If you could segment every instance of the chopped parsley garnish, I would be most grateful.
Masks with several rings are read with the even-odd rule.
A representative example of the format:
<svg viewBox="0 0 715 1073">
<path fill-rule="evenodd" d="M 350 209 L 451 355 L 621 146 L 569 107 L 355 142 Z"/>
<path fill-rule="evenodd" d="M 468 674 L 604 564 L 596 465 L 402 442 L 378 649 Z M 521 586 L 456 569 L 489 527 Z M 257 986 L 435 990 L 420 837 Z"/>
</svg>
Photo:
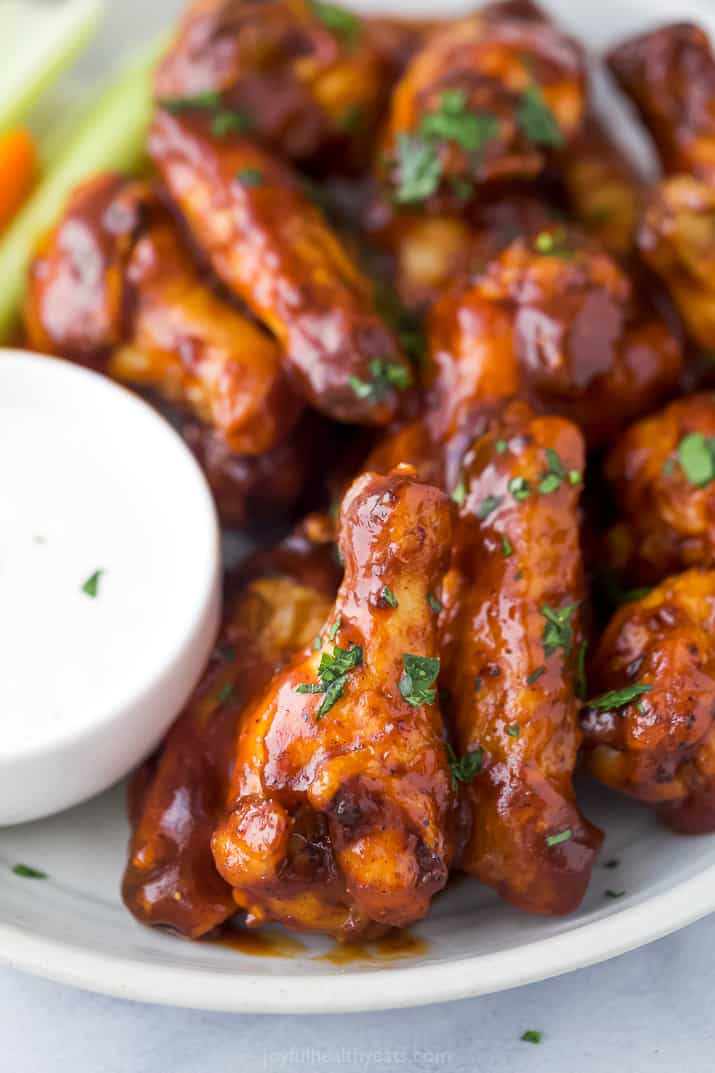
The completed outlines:
<svg viewBox="0 0 715 1073">
<path fill-rule="evenodd" d="M 517 724 L 507 727 L 506 732 L 508 736 L 516 738 L 520 737 L 520 726 Z"/>
<path fill-rule="evenodd" d="M 517 501 L 521 501 L 527 498 L 531 495 L 531 489 L 530 482 L 522 476 L 512 478 L 509 482 L 508 489 L 510 493 Z"/>
<path fill-rule="evenodd" d="M 526 679 L 526 683 L 530 686 L 534 684 L 546 673 L 546 669 L 544 665 L 541 665 L 534 670 Z"/>
<path fill-rule="evenodd" d="M 495 510 L 496 510 L 502 501 L 502 497 L 490 495 L 488 496 L 481 502 L 476 511 L 477 519 L 484 520 Z"/>
<path fill-rule="evenodd" d="M 319 634 L 314 640 L 311 647 L 313 651 L 319 651 L 322 646 L 322 640 Z"/>
<path fill-rule="evenodd" d="M 612 899 L 617 899 L 622 897 L 626 894 L 626 890 L 621 890 L 607 889 L 605 892 L 605 896 Z"/>
<path fill-rule="evenodd" d="M 105 572 L 103 569 L 99 569 L 92 574 L 82 585 L 82 592 L 92 598 L 98 597 L 100 581 Z"/>
<path fill-rule="evenodd" d="M 241 185 L 247 188 L 254 188 L 262 185 L 264 178 L 263 172 L 257 168 L 246 167 L 240 170 L 237 175 L 237 179 Z"/>
<path fill-rule="evenodd" d="M 424 363 L 426 352 L 426 341 L 423 315 L 405 307 L 393 289 L 383 283 L 377 283 L 375 290 L 375 301 L 379 314 L 393 329 L 399 338 L 403 351 L 413 365 L 419 367 Z"/>
<path fill-rule="evenodd" d="M 508 537 L 504 536 L 501 542 L 501 547 L 502 553 L 505 558 L 511 557 L 513 553 L 513 548 L 510 541 L 509 541 Z"/>
<path fill-rule="evenodd" d="M 350 45 L 356 44 L 362 31 L 362 24 L 360 19 L 353 13 L 343 8 L 323 0 L 311 0 L 311 8 L 316 17 L 321 21 L 326 28 Z"/>
<path fill-rule="evenodd" d="M 336 638 L 342 627 L 342 618 L 339 614 L 331 627 L 328 633 L 328 637 L 329 641 L 334 642 Z"/>
<path fill-rule="evenodd" d="M 588 689 L 586 667 L 587 641 L 583 640 L 579 646 L 576 663 L 576 695 L 578 699 L 585 702 L 588 695 Z"/>
<path fill-rule="evenodd" d="M 670 476 L 674 473 L 677 463 L 676 457 L 671 456 L 666 459 L 663 465 L 662 471 L 665 476 Z"/>
<path fill-rule="evenodd" d="M 320 683 L 312 684 L 301 684 L 296 687 L 298 693 L 309 694 L 325 694 L 324 699 L 317 711 L 316 716 L 317 720 L 321 719 L 334 705 L 343 694 L 350 672 L 363 663 L 363 653 L 362 646 L 351 644 L 348 649 L 343 649 L 336 645 L 332 654 L 323 652 L 317 673 Z"/>
<path fill-rule="evenodd" d="M 573 613 L 579 606 L 579 601 L 558 609 L 545 605 L 540 608 L 540 613 L 547 620 L 543 632 L 543 646 L 545 656 L 551 656 L 561 647 L 566 657 L 570 656 L 573 644 L 573 626 L 571 620 Z"/>
<path fill-rule="evenodd" d="M 379 403 L 393 386 L 402 391 L 411 386 L 413 381 L 411 372 L 407 367 L 399 363 L 386 361 L 382 359 L 372 359 L 369 364 L 371 380 L 366 381 L 354 376 L 350 376 L 350 384 L 357 398 Z"/>
<path fill-rule="evenodd" d="M 568 479 L 571 485 L 575 485 L 580 484 L 583 478 L 582 472 L 578 470 L 573 469 L 568 472 Z"/>
<path fill-rule="evenodd" d="M 438 109 L 425 115 L 421 122 L 419 131 L 424 137 L 457 142 L 466 152 L 473 153 L 479 152 L 487 142 L 493 139 L 499 131 L 498 120 L 491 114 L 471 111 L 468 105 L 467 95 L 462 89 L 445 90 L 441 95 Z"/>
<path fill-rule="evenodd" d="M 423 704 L 433 705 L 436 695 L 436 689 L 432 688 L 438 677 L 440 670 L 440 659 L 409 654 L 405 654 L 403 658 L 404 670 L 399 682 L 399 690 L 404 699 L 413 707 L 418 707 Z"/>
<path fill-rule="evenodd" d="M 503 439 L 496 440 L 495 449 L 498 454 L 502 454 L 506 451 L 508 446 L 507 441 Z"/>
<path fill-rule="evenodd" d="M 567 475 L 560 458 L 557 452 L 552 448 L 546 448 L 545 453 L 548 465 L 548 469 L 543 473 L 538 487 L 538 491 L 543 494 L 549 494 L 558 490 L 561 486 L 562 482 L 567 479 Z"/>
<path fill-rule="evenodd" d="M 388 605 L 394 609 L 398 608 L 398 601 L 389 586 L 385 585 L 382 590 L 382 598 Z"/>
<path fill-rule="evenodd" d="M 545 100 L 542 91 L 537 83 L 533 82 L 522 92 L 517 111 L 517 122 L 528 139 L 534 145 L 552 148 L 560 148 L 564 142 L 564 137 L 555 116 Z"/>
<path fill-rule="evenodd" d="M 681 468 L 689 482 L 697 487 L 705 487 L 715 479 L 715 437 L 706 437 L 701 433 L 691 433 L 683 438 L 678 446 L 678 456 Z"/>
<path fill-rule="evenodd" d="M 521 1035 L 520 1040 L 534 1044 L 539 1044 L 542 1042 L 543 1036 L 542 1032 L 537 1030 L 527 1030 Z"/>
<path fill-rule="evenodd" d="M 403 133 L 398 136 L 397 162 L 399 168 L 400 184 L 394 199 L 401 204 L 411 204 L 425 201 L 435 193 L 439 186 L 443 172 L 443 165 L 435 145 L 418 135 L 410 135 Z"/>
<path fill-rule="evenodd" d="M 454 142 L 469 154 L 479 154 L 487 143 L 497 135 L 499 128 L 498 120 L 491 114 L 473 111 L 469 108 L 467 94 L 458 88 L 442 92 L 437 108 L 423 116 L 414 134 L 401 134 L 398 138 L 397 162 L 399 167 L 400 185 L 395 198 L 400 203 L 412 203 L 426 200 L 436 192 L 443 177 L 443 163 L 439 153 L 440 142 Z M 450 180 L 451 189 L 461 201 L 468 200 L 472 192 L 471 183 L 463 177 L 457 176 Z"/>
<path fill-rule="evenodd" d="M 218 138 L 223 138 L 232 133 L 242 133 L 252 128 L 253 124 L 250 116 L 245 113 L 236 110 L 220 109 L 213 117 L 211 121 L 211 133 Z"/>
<path fill-rule="evenodd" d="M 571 829 L 566 829 L 556 834 L 547 836 L 545 840 L 548 847 L 556 846 L 566 842 L 573 838 L 573 833 Z"/>
<path fill-rule="evenodd" d="M 217 696 L 217 706 L 220 707 L 224 705 L 231 697 L 234 691 L 234 687 L 233 683 L 227 682 L 222 687 Z"/>
<path fill-rule="evenodd" d="M 481 676 L 476 676 L 474 682 L 474 686 L 475 692 L 479 692 L 481 689 L 483 684 L 483 680 Z"/>
<path fill-rule="evenodd" d="M 427 598 L 430 609 L 435 613 L 439 613 L 443 610 L 443 606 L 441 602 L 435 595 L 430 592 Z"/>
<path fill-rule="evenodd" d="M 364 112 L 359 106 L 351 106 L 344 114 L 340 122 L 341 129 L 348 133 L 356 133 L 360 128 L 364 119 Z"/>
<path fill-rule="evenodd" d="M 167 98 L 159 101 L 160 106 L 171 113 L 178 114 L 183 112 L 196 110 L 215 111 L 224 107 L 221 94 L 215 91 L 205 91 L 192 96 L 183 96 L 172 98 Z"/>
<path fill-rule="evenodd" d="M 451 498 L 456 504 L 460 506 L 464 504 L 466 497 L 466 488 L 464 480 L 460 479 L 459 483 L 454 490 Z"/>
<path fill-rule="evenodd" d="M 447 750 L 453 785 L 455 789 L 459 783 L 468 784 L 481 772 L 484 759 L 484 751 L 481 746 L 472 752 L 468 752 L 459 760 L 449 744 Z"/>
<path fill-rule="evenodd" d="M 569 244 L 569 238 L 567 230 L 563 227 L 557 227 L 550 230 L 541 231 L 534 240 L 533 247 L 535 251 L 543 256 L 562 258 L 567 259 L 573 256 L 573 250 Z"/>
<path fill-rule="evenodd" d="M 649 684 L 641 684 L 637 683 L 618 690 L 610 691 L 587 701 L 589 707 L 598 710 L 609 710 L 622 707 L 630 703 L 639 697 L 652 691 L 653 686 Z"/>
<path fill-rule="evenodd" d="M 49 878 L 47 873 L 21 863 L 17 863 L 12 869 L 12 873 L 18 877 L 31 879 L 42 880 Z"/>
</svg>

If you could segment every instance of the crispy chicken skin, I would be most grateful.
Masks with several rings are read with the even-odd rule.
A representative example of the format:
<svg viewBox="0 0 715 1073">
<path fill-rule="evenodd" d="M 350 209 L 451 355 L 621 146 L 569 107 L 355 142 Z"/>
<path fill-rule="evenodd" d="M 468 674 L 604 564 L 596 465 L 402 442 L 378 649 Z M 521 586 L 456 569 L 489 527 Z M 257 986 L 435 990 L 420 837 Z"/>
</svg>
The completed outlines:
<svg viewBox="0 0 715 1073">
<path fill-rule="evenodd" d="M 193 99 L 206 102 L 208 93 L 221 95 L 214 112 L 241 116 L 259 138 L 291 159 L 306 160 L 331 147 L 342 146 L 342 152 L 331 153 L 331 162 L 344 165 L 358 126 L 363 139 L 370 136 L 389 90 L 390 68 L 386 55 L 358 15 L 346 12 L 343 19 L 332 26 L 308 0 L 196 0 L 185 12 L 176 37 L 155 78 L 155 94 L 159 101 L 180 109 Z"/>
<path fill-rule="evenodd" d="M 534 178 L 542 171 L 552 149 L 574 136 L 582 122 L 585 103 L 584 59 L 580 47 L 530 6 L 496 4 L 450 24 L 429 36 L 422 49 L 416 53 L 395 90 L 383 144 L 387 181 L 396 188 L 398 201 L 421 201 L 428 209 L 443 211 L 446 205 L 459 209 L 486 182 Z M 407 178 L 418 155 L 424 169 L 436 174 L 432 190 L 407 193 Z M 479 128 L 473 119 L 464 122 L 464 115 L 476 113 L 483 120 Z M 529 115 L 538 112 L 538 120 L 531 124 Z"/>
<path fill-rule="evenodd" d="M 251 320 L 217 297 L 198 273 L 171 220 L 151 187 L 105 174 L 76 189 L 63 216 L 33 262 L 25 311 L 26 336 L 32 348 L 92 365 L 116 379 L 155 394 L 194 415 L 234 453 L 253 456 L 268 451 L 286 439 L 301 410 L 300 402 L 289 386 L 277 343 Z"/>
<path fill-rule="evenodd" d="M 296 175 L 256 145 L 242 138 L 212 139 L 204 117 L 169 114 L 161 111 L 156 114 L 150 137 L 150 150 L 189 229 L 219 277 L 271 329 L 285 349 L 286 359 L 298 387 L 311 404 L 339 421 L 381 426 L 395 417 L 402 393 L 411 383 L 411 371 L 391 330 L 381 321 L 375 309 L 371 282 L 360 272 L 316 208 L 302 190 Z"/>
<path fill-rule="evenodd" d="M 534 416 L 525 403 L 517 402 L 508 407 L 475 442 L 466 458 L 463 473 L 464 489 L 452 566 L 443 591 L 446 620 L 444 629 L 445 679 L 451 691 L 456 745 L 462 757 L 481 752 L 481 769 L 464 788 L 472 816 L 471 833 L 460 866 L 516 906 L 534 912 L 561 914 L 576 910 L 585 892 L 601 836 L 579 813 L 571 783 L 580 741 L 576 692 L 584 584 L 578 529 L 578 506 L 584 462 L 584 443 L 578 428 L 559 418 Z M 543 486 L 545 475 L 554 472 L 559 464 L 561 480 Z"/>
<path fill-rule="evenodd" d="M 665 824 L 685 833 L 715 832 L 715 732 L 712 727 L 715 703 L 715 572 L 693 570 L 665 580 L 643 599 L 627 604 L 616 613 L 600 642 L 590 674 L 591 688 L 600 691 L 619 691 L 637 686 L 651 689 L 621 704 L 618 695 L 609 708 L 607 698 L 585 710 L 582 720 L 586 763 L 592 774 L 605 785 L 656 806 Z"/>
<path fill-rule="evenodd" d="M 561 225 L 539 233 L 531 242 L 519 239 L 466 284 L 455 288 L 431 309 L 428 324 L 427 413 L 436 442 L 468 441 L 475 414 L 487 403 L 520 394 L 539 411 L 557 413 L 580 424 L 590 445 L 606 443 L 627 421 L 658 404 L 676 385 L 682 362 L 681 347 L 662 318 L 642 301 L 628 276 L 602 247 Z"/>
<path fill-rule="evenodd" d="M 600 242 L 612 253 L 624 256 L 632 253 L 636 230 L 641 215 L 645 193 L 645 183 L 635 167 L 610 136 L 603 121 L 591 114 L 568 148 L 559 159 L 558 164 L 570 206 L 577 221 L 589 235 Z"/>
<path fill-rule="evenodd" d="M 272 577 L 257 577 L 246 584 L 229 603 L 220 639 L 210 663 L 185 710 L 174 725 L 156 757 L 141 770 L 133 794 L 133 831 L 122 890 L 125 904 L 141 923 L 166 927 L 194 940 L 212 931 L 237 911 L 230 888 L 215 869 L 210 846 L 211 834 L 222 812 L 231 778 L 235 738 L 247 705 L 296 651 L 308 644 L 329 612 L 332 597 L 311 584 L 318 578 L 314 567 L 308 572 L 309 588 L 301 582 L 302 564 L 294 556 L 292 577 L 281 572 Z"/>
<path fill-rule="evenodd" d="M 694 566 L 715 568 L 715 482 L 705 474 L 705 483 L 694 483 L 680 460 L 680 451 L 686 451 L 695 436 L 715 445 L 715 394 L 701 393 L 674 401 L 663 410 L 636 423 L 627 430 L 607 458 L 605 474 L 613 490 L 622 520 L 608 533 L 608 547 L 611 564 L 633 584 L 654 583 L 669 575 Z"/>
<path fill-rule="evenodd" d="M 690 336 L 705 351 L 715 350 L 715 186 L 686 175 L 681 175 L 662 181 L 649 196 L 637 236 L 639 253 L 642 259 L 664 283 L 680 313 Z"/>
<path fill-rule="evenodd" d="M 340 544 L 345 563 L 345 578 L 318 644 L 294 661 L 247 714 L 240 737 L 227 814 L 214 835 L 213 850 L 219 873 L 233 886 L 236 904 L 247 911 L 249 926 L 275 919 L 301 930 L 318 930 L 342 940 L 413 922 L 426 914 L 432 896 L 445 885 L 451 854 L 449 819 L 453 803 L 441 716 L 433 683 L 438 670 L 436 617 L 427 596 L 438 587 L 447 564 L 451 539 L 450 504 L 438 489 L 418 483 L 408 467 L 386 476 L 364 473 L 347 493 L 342 506 Z M 336 656 L 342 665 L 342 676 L 328 683 Z"/>
<path fill-rule="evenodd" d="M 704 31 L 695 25 L 683 22 L 668 25 L 629 40 L 613 49 L 608 56 L 609 67 L 625 93 L 631 98 L 654 141 L 666 174 L 684 173 L 712 182 L 715 178 L 715 62 L 708 37 Z"/>
</svg>

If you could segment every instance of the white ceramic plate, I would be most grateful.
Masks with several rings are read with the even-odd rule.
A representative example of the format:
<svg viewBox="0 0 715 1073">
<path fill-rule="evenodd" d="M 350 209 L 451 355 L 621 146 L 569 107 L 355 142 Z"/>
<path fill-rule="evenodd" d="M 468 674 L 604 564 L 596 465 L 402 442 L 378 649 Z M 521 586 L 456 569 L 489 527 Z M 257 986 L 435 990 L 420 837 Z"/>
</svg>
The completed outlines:
<svg viewBox="0 0 715 1073">
<path fill-rule="evenodd" d="M 218 1010 L 257 1012 L 339 1012 L 426 1004 L 491 992 L 556 975 L 620 954 L 681 927 L 715 909 L 715 837 L 682 838 L 657 827 L 647 810 L 586 787 L 582 796 L 587 814 L 609 833 L 602 859 L 619 858 L 618 869 L 596 868 L 588 896 L 577 914 L 562 920 L 537 918 L 515 911 L 472 882 L 462 881 L 437 899 L 428 919 L 413 932 L 425 942 L 421 953 L 400 960 L 360 960 L 340 966 L 322 958 L 332 945 L 320 939 L 304 939 L 304 952 L 290 957 L 252 957 L 211 944 L 189 944 L 138 926 L 121 905 L 118 892 L 127 836 L 122 788 L 54 819 L 0 832 L 0 956 L 15 966 L 75 985 L 123 997 Z M 594 49 L 663 18 L 695 17 L 715 31 L 715 9 L 709 5 L 671 0 L 550 0 L 549 6 Z M 45 881 L 17 878 L 10 869 L 19 861 L 46 871 L 50 877 Z M 121 17 L 130 25 L 130 11 L 136 11 L 135 25 L 141 26 L 140 0 L 124 0 Z M 423 0 L 401 10 L 447 11 L 443 0 Z M 626 890 L 620 899 L 606 897 L 606 889 Z"/>
</svg>

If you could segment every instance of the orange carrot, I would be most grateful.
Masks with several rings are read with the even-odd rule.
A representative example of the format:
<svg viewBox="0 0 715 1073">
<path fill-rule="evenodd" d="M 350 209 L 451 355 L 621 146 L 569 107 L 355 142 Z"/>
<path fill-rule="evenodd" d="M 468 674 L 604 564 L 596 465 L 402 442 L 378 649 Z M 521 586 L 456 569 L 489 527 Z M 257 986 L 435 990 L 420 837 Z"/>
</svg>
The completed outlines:
<svg viewBox="0 0 715 1073">
<path fill-rule="evenodd" d="M 18 128 L 0 137 L 0 230 L 7 226 L 31 190 L 36 176 L 37 166 L 37 151 L 32 137 L 26 129 Z"/>
</svg>

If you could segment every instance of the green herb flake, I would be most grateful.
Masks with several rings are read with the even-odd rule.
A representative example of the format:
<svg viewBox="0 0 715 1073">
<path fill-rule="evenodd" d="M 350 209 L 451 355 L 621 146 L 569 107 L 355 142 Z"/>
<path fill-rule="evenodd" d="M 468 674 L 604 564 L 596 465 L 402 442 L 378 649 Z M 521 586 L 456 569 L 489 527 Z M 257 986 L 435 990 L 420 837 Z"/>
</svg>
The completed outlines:
<svg viewBox="0 0 715 1073">
<path fill-rule="evenodd" d="M 520 734 L 520 726 L 517 724 L 507 727 L 506 732 L 508 736 L 515 738 L 519 738 Z"/>
<path fill-rule="evenodd" d="M 344 114 L 340 122 L 341 129 L 347 133 L 357 133 L 360 129 L 365 118 L 365 113 L 359 106 L 351 106 Z"/>
<path fill-rule="evenodd" d="M 311 0 L 310 6 L 314 14 L 330 32 L 343 39 L 344 42 L 352 46 L 358 42 L 362 31 L 362 22 L 355 14 L 341 7 L 323 0 Z"/>
<path fill-rule="evenodd" d="M 233 110 L 226 109 L 222 109 L 213 116 L 211 122 L 211 132 L 214 137 L 222 139 L 233 133 L 243 133 L 251 129 L 253 125 L 251 118 L 245 113 Z"/>
<path fill-rule="evenodd" d="M 543 642 L 544 654 L 548 657 L 555 653 L 561 647 L 566 657 L 570 656 L 573 644 L 573 626 L 571 620 L 573 613 L 579 606 L 579 601 L 557 609 L 544 604 L 540 609 L 540 613 L 546 620 L 543 635 Z"/>
<path fill-rule="evenodd" d="M 443 92 L 437 109 L 423 116 L 418 132 L 424 137 L 456 142 L 468 153 L 478 153 L 498 134 L 499 124 L 496 118 L 491 114 L 472 111 L 468 106 L 467 95 L 463 90 L 456 89 Z"/>
<path fill-rule="evenodd" d="M 315 638 L 312 644 L 312 651 L 316 652 L 320 650 L 322 646 L 322 640 L 319 634 Z"/>
<path fill-rule="evenodd" d="M 394 198 L 399 204 L 412 204 L 425 201 L 437 191 L 443 174 L 443 165 L 437 150 L 433 144 L 420 136 L 402 133 L 398 138 L 397 162 L 400 182 Z"/>
<path fill-rule="evenodd" d="M 411 386 L 413 379 L 410 370 L 405 366 L 399 363 L 386 361 L 382 359 L 372 359 L 369 364 L 371 379 L 366 381 L 354 376 L 350 376 L 350 384 L 355 394 L 358 398 L 374 403 L 381 402 L 390 389 L 404 390 Z"/>
<path fill-rule="evenodd" d="M 81 590 L 83 593 L 92 598 L 96 598 L 99 593 L 99 588 L 101 579 L 105 572 L 103 569 L 99 569 L 92 574 L 82 585 Z"/>
<path fill-rule="evenodd" d="M 17 863 L 12 869 L 12 873 L 18 877 L 37 880 L 44 880 L 49 878 L 47 873 L 29 866 L 22 863 Z"/>
<path fill-rule="evenodd" d="M 226 682 L 221 688 L 217 696 L 217 706 L 222 707 L 232 696 L 234 692 L 234 685 L 230 682 Z"/>
<path fill-rule="evenodd" d="M 675 470 L 677 463 L 677 459 L 673 456 L 669 456 L 663 464 L 662 471 L 665 476 L 672 476 Z"/>
<path fill-rule="evenodd" d="M 576 694 L 579 700 L 585 702 L 588 695 L 587 675 L 586 668 L 587 641 L 583 640 L 579 646 L 576 664 Z"/>
<path fill-rule="evenodd" d="M 485 498 L 479 505 L 476 511 L 476 517 L 481 520 L 484 520 L 499 507 L 502 501 L 502 497 L 490 495 Z"/>
<path fill-rule="evenodd" d="M 509 482 L 508 489 L 511 495 L 518 501 L 526 500 L 532 493 L 530 483 L 526 478 L 519 476 L 512 478 Z"/>
<path fill-rule="evenodd" d="M 457 505 L 462 506 L 466 499 L 466 486 L 464 480 L 461 478 L 453 492 L 451 498 Z"/>
<path fill-rule="evenodd" d="M 612 899 L 617 899 L 622 897 L 626 894 L 626 890 L 621 890 L 607 889 L 605 892 L 605 896 Z"/>
<path fill-rule="evenodd" d="M 513 554 L 513 549 L 512 545 L 507 536 L 502 537 L 501 545 L 502 555 L 506 558 L 510 558 Z"/>
<path fill-rule="evenodd" d="M 433 705 L 436 695 L 436 689 L 432 688 L 438 677 L 440 670 L 440 659 L 409 654 L 405 654 L 403 658 L 404 670 L 399 682 L 399 690 L 404 699 L 413 707 L 418 707 L 424 704 Z"/>
<path fill-rule="evenodd" d="M 564 143 L 564 136 L 554 115 L 544 98 L 542 91 L 537 83 L 532 82 L 522 93 L 517 110 L 517 121 L 523 132 L 532 144 L 548 148 L 560 148 Z"/>
<path fill-rule="evenodd" d="M 264 180 L 264 173 L 258 168 L 247 167 L 240 170 L 237 174 L 237 179 L 244 188 L 253 188 L 261 186 Z"/>
<path fill-rule="evenodd" d="M 582 482 L 583 478 L 581 471 L 573 469 L 568 472 L 568 479 L 570 484 L 575 486 Z"/>
<path fill-rule="evenodd" d="M 438 614 L 443 610 L 443 606 L 441 602 L 434 594 L 430 592 L 427 598 L 430 609 L 434 612 Z"/>
<path fill-rule="evenodd" d="M 483 684 L 483 680 L 481 676 L 476 676 L 474 682 L 474 686 L 475 692 L 479 692 L 481 689 Z"/>
<path fill-rule="evenodd" d="M 533 244 L 534 251 L 543 256 L 567 259 L 573 257 L 574 251 L 569 242 L 567 229 L 561 226 L 541 231 L 536 237 Z"/>
<path fill-rule="evenodd" d="M 572 830 L 568 828 L 556 834 L 547 836 L 545 840 L 547 847 L 553 847 L 565 843 L 573 838 L 573 834 Z"/>
<path fill-rule="evenodd" d="M 223 103 L 221 93 L 214 91 L 207 91 L 191 96 L 183 96 L 172 98 L 166 98 L 159 101 L 160 107 L 173 114 L 179 114 L 183 112 L 196 110 L 215 111 L 222 109 Z"/>
<path fill-rule="evenodd" d="M 484 750 L 480 747 L 473 751 L 465 753 L 464 757 L 458 758 L 449 744 L 447 750 L 452 782 L 455 789 L 459 783 L 466 784 L 470 783 L 482 770 L 484 758 Z"/>
<path fill-rule="evenodd" d="M 536 1030 L 527 1030 L 521 1035 L 520 1040 L 524 1042 L 528 1042 L 532 1044 L 540 1044 L 543 1039 L 543 1032 Z"/>
<path fill-rule="evenodd" d="M 363 651 L 362 646 L 351 644 L 347 650 L 335 645 L 332 655 L 324 651 L 317 671 L 319 682 L 299 684 L 296 688 L 297 692 L 303 694 L 326 694 L 316 713 L 316 720 L 320 720 L 334 705 L 343 694 L 350 672 L 363 663 Z"/>
<path fill-rule="evenodd" d="M 591 699 L 587 703 L 589 707 L 598 710 L 611 710 L 626 706 L 639 697 L 652 691 L 653 686 L 649 684 L 641 684 L 637 683 L 618 690 L 610 691 Z"/>
<path fill-rule="evenodd" d="M 546 672 L 546 669 L 544 665 L 541 665 L 534 670 L 527 678 L 526 681 L 527 685 L 531 686 L 537 682 Z"/>
<path fill-rule="evenodd" d="M 691 433 L 683 438 L 678 446 L 678 456 L 681 468 L 689 482 L 696 487 L 705 487 L 715 479 L 715 437 L 706 438 L 702 433 Z"/>
<path fill-rule="evenodd" d="M 503 439 L 496 440 L 495 449 L 498 454 L 502 454 L 506 451 L 508 446 L 507 441 Z"/>
<path fill-rule="evenodd" d="M 396 609 L 398 606 L 398 602 L 390 587 L 386 585 L 382 590 L 382 598 L 391 608 Z"/>
</svg>

